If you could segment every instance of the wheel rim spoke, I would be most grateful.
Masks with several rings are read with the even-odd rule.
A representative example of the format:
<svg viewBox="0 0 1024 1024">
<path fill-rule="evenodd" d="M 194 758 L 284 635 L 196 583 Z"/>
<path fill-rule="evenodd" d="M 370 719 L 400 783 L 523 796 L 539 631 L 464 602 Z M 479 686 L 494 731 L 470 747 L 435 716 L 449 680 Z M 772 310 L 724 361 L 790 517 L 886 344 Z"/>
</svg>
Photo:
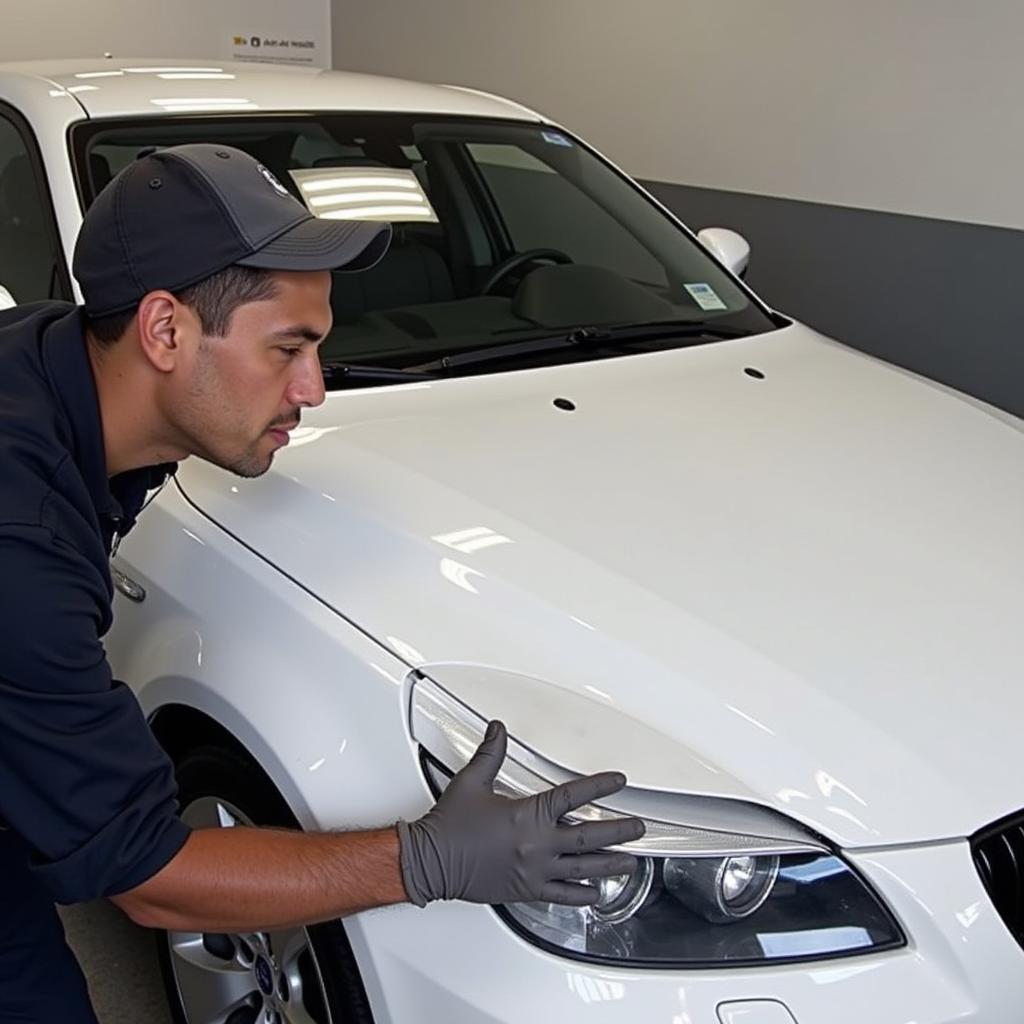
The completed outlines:
<svg viewBox="0 0 1024 1024">
<path fill-rule="evenodd" d="M 260 998 L 252 972 L 234 960 L 228 961 L 209 952 L 204 946 L 201 933 L 172 933 L 170 947 L 174 973 L 183 1005 L 187 1008 L 190 1024 L 225 1024 L 233 1012 L 242 1010 Z M 245 1018 L 240 1014 L 232 1020 L 232 1024 L 237 1024 Z"/>
<path fill-rule="evenodd" d="M 281 1003 L 285 1019 L 290 1024 L 327 1024 L 328 1019 L 324 1005 L 321 983 L 309 947 L 309 938 L 304 928 L 298 928 L 273 933 L 271 939 L 280 970 L 287 978 L 289 999 Z"/>
</svg>

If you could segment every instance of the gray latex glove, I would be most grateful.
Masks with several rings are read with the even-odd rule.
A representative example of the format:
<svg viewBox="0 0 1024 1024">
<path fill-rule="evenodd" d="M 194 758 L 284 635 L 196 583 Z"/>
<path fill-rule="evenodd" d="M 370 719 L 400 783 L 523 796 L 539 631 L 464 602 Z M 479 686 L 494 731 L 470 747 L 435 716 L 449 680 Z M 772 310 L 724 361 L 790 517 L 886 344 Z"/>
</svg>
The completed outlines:
<svg viewBox="0 0 1024 1024">
<path fill-rule="evenodd" d="M 594 904 L 599 896 L 596 888 L 575 880 L 632 874 L 637 868 L 637 858 L 627 854 L 594 851 L 640 838 L 646 829 L 638 818 L 626 818 L 574 825 L 560 824 L 558 819 L 576 808 L 619 791 L 627 781 L 620 773 L 608 772 L 580 778 L 526 798 L 512 799 L 494 793 L 493 784 L 506 754 L 507 738 L 503 723 L 492 721 L 478 750 L 468 764 L 456 774 L 431 811 L 415 822 L 398 822 L 402 878 L 410 901 L 422 907 L 432 900 L 455 899 L 488 904 L 540 901 L 578 906 Z"/>
</svg>

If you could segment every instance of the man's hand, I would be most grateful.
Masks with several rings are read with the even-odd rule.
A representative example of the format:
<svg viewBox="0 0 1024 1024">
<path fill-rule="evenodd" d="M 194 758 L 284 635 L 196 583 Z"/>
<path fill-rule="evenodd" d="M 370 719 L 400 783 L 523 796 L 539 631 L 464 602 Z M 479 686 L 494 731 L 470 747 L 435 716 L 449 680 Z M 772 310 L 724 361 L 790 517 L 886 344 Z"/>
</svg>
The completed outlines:
<svg viewBox="0 0 1024 1024">
<path fill-rule="evenodd" d="M 583 777 L 523 799 L 509 799 L 493 792 L 493 784 L 506 754 L 507 738 L 503 723 L 491 721 L 484 740 L 469 763 L 457 773 L 432 810 L 415 822 L 398 824 L 402 876 L 410 901 L 422 907 L 432 900 L 455 899 L 491 904 L 539 900 L 576 906 L 592 905 L 599 898 L 597 889 L 578 880 L 632 874 L 638 865 L 634 856 L 596 851 L 640 838 L 646 829 L 638 818 L 626 818 L 573 825 L 559 824 L 559 819 L 576 808 L 619 791 L 627 782 L 622 774 L 609 772 Z"/>
<path fill-rule="evenodd" d="M 641 837 L 644 824 L 633 818 L 568 826 L 558 822 L 568 811 L 622 789 L 626 779 L 613 772 L 582 778 L 525 799 L 511 800 L 493 793 L 493 783 L 506 753 L 505 727 L 495 721 L 470 763 L 457 774 L 434 808 L 418 821 L 379 831 L 312 834 L 288 830 L 251 828 L 197 828 L 170 862 L 144 883 L 111 899 L 142 926 L 184 931 L 245 932 L 313 923 L 409 899 L 421 906 L 434 899 L 462 899 L 486 904 L 538 900 L 576 905 L 593 904 L 599 893 L 578 880 L 632 873 L 637 864 L 633 856 L 596 851 Z"/>
</svg>

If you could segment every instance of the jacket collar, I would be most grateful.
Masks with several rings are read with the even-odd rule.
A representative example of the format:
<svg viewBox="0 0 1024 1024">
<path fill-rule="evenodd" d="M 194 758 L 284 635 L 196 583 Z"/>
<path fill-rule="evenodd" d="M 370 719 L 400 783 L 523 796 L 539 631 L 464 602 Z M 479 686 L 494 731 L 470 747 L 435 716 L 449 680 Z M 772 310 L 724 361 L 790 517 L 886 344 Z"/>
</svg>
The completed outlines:
<svg viewBox="0 0 1024 1024">
<path fill-rule="evenodd" d="M 99 518 L 116 521 L 118 534 L 123 535 L 134 523 L 148 489 L 161 485 L 176 468 L 175 462 L 135 469 L 108 479 L 101 417 L 96 387 L 87 351 L 83 309 L 67 305 L 67 311 L 49 324 L 41 338 L 42 361 L 67 428 L 67 441 L 70 453 L 85 483 Z"/>
</svg>

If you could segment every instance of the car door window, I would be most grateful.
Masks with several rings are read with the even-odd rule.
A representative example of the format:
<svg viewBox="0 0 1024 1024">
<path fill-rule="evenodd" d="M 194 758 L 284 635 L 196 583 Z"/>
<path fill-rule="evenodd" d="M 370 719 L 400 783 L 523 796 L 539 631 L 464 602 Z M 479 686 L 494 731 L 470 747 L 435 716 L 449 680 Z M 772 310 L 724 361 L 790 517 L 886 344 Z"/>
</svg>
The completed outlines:
<svg viewBox="0 0 1024 1024">
<path fill-rule="evenodd" d="M 67 296 L 60 253 L 49 199 L 33 144 L 13 114 L 0 108 L 0 283 L 17 303 Z"/>
</svg>

